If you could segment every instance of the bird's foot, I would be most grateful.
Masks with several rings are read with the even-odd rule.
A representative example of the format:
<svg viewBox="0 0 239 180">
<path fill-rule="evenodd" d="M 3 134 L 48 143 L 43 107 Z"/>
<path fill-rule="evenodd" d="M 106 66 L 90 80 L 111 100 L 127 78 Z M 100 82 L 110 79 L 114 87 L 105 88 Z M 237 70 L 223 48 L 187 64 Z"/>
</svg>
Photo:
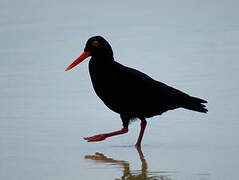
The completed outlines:
<svg viewBox="0 0 239 180">
<path fill-rule="evenodd" d="M 121 129 L 121 130 L 108 133 L 101 134 L 89 137 L 85 137 L 84 139 L 89 142 L 101 141 L 104 140 L 109 137 L 118 135 L 123 134 L 128 132 L 128 128 L 125 127 Z"/>
<path fill-rule="evenodd" d="M 101 134 L 97 135 L 89 137 L 84 137 L 84 139 L 88 142 L 92 142 L 105 140 L 107 137 L 105 134 Z"/>
</svg>

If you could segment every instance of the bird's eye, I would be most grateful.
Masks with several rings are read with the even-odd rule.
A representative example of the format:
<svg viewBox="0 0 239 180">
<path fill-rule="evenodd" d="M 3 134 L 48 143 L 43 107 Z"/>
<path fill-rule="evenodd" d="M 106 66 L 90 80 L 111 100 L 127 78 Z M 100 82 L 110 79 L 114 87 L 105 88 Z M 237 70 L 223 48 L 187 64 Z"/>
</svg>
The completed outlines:
<svg viewBox="0 0 239 180">
<path fill-rule="evenodd" d="M 95 47 L 99 46 L 99 42 L 95 40 L 95 41 L 92 42 L 92 45 Z"/>
</svg>

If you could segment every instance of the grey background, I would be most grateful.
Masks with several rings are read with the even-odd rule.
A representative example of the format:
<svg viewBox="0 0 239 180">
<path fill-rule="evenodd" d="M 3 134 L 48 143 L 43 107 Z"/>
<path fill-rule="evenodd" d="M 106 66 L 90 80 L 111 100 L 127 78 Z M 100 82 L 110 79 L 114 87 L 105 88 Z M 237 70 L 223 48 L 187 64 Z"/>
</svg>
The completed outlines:
<svg viewBox="0 0 239 180">
<path fill-rule="evenodd" d="M 188 179 L 201 179 L 214 180 L 237 179 L 239 163 L 238 102 L 239 89 L 238 78 L 239 38 L 238 1 L 229 0 L 188 0 L 108 1 L 75 1 L 31 0 L 15 1 L 0 0 L 0 145 L 0 179 L 9 180 L 25 180 L 96 179 L 113 179 L 120 178 L 123 174 L 123 168 L 119 165 L 96 163 L 90 160 L 86 160 L 83 156 L 100 152 L 111 158 L 127 161 L 135 175 L 142 168 L 136 149 L 132 146 L 136 141 L 139 130 L 139 122 L 131 123 L 128 134 L 108 139 L 99 143 L 87 143 L 81 138 L 103 132 L 121 129 L 121 122 L 119 116 L 108 109 L 94 93 L 89 77 L 87 60 L 69 72 L 64 72 L 65 68 L 82 53 L 87 39 L 95 35 L 102 35 L 110 42 L 113 48 L 115 59 L 121 63 L 138 69 L 161 81 L 195 96 L 199 96 L 208 100 L 208 114 L 202 114 L 181 109 L 175 110 L 150 119 L 143 141 L 142 151 L 148 164 L 148 173 L 156 176 L 175 180 Z"/>
</svg>

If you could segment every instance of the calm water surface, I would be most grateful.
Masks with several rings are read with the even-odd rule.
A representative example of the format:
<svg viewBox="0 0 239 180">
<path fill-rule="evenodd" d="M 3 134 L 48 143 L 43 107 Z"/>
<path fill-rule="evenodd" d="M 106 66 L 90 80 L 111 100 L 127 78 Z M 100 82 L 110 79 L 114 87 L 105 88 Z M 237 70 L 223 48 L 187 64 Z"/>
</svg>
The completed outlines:
<svg viewBox="0 0 239 180">
<path fill-rule="evenodd" d="M 239 73 L 239 40 L 238 1 L 229 0 L 189 1 L 185 0 L 177 1 L 99 1 L 11 1 L 1 0 L 0 5 L 0 110 L 0 179 L 9 180 L 66 180 L 84 179 L 88 180 L 99 179 L 110 180 L 114 179 L 187 180 L 217 180 L 238 179 L 239 155 L 238 111 L 239 101 L 239 85 L 238 81 Z M 136 68 L 159 80 L 195 96 L 199 96 L 208 100 L 209 113 L 205 114 L 179 109 L 150 119 L 143 141 L 142 149 L 136 149 L 133 145 L 136 141 L 141 123 L 137 121 L 130 125 L 129 133 L 125 135 L 114 137 L 98 143 L 86 143 L 82 137 L 109 131 L 121 129 L 121 121 L 118 115 L 109 110 L 94 93 L 89 77 L 87 60 L 69 72 L 64 72 L 65 68 L 77 57 L 82 53 L 86 40 L 91 36 L 99 34 L 103 36 L 111 42 L 114 51 L 115 59 L 123 64 Z"/>
</svg>

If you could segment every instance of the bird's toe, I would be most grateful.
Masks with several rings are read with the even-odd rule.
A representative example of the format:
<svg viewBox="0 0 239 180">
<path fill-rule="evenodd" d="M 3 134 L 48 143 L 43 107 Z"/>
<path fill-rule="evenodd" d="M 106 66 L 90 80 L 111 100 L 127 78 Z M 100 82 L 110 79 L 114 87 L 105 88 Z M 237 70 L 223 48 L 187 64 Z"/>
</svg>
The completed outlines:
<svg viewBox="0 0 239 180">
<path fill-rule="evenodd" d="M 84 139 L 88 142 L 92 142 L 105 140 L 106 138 L 107 137 L 103 134 L 98 134 L 100 135 L 97 135 L 89 137 L 84 137 Z"/>
</svg>

